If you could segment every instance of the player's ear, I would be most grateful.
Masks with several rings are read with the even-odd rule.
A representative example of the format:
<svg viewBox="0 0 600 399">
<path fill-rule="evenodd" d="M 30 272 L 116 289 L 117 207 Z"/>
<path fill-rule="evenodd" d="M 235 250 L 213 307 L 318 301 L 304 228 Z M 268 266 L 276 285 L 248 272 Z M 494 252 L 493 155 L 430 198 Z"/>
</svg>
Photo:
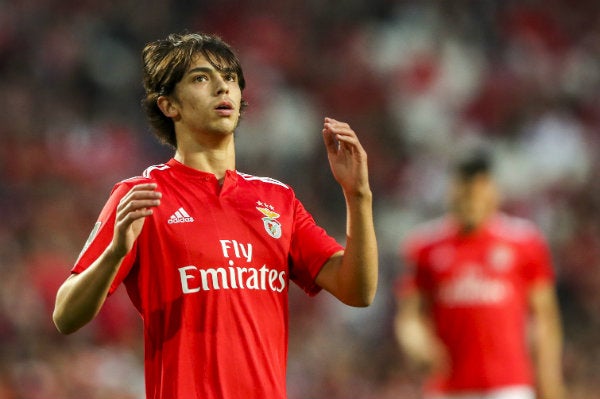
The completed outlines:
<svg viewBox="0 0 600 399">
<path fill-rule="evenodd" d="M 170 97 L 162 95 L 157 98 L 157 105 L 164 115 L 170 118 L 174 118 L 180 115 L 177 108 Z"/>
</svg>

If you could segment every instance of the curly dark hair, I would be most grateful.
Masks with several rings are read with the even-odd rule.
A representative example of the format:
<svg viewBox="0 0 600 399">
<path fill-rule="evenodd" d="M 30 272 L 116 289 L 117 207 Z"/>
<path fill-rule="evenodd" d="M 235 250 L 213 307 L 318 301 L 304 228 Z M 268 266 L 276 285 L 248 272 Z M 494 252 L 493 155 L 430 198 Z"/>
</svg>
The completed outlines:
<svg viewBox="0 0 600 399">
<path fill-rule="evenodd" d="M 145 95 L 142 101 L 142 105 L 155 134 L 161 142 L 176 148 L 177 144 L 174 127 L 172 119 L 164 115 L 157 105 L 157 100 L 160 96 L 171 94 L 177 83 L 181 80 L 196 54 L 201 53 L 211 65 L 218 71 L 231 71 L 237 75 L 239 87 L 243 91 L 245 84 L 242 68 L 238 58 L 229 45 L 216 35 L 201 33 L 185 33 L 181 34 L 171 34 L 165 39 L 158 40 L 147 44 L 142 51 L 143 71 L 143 83 Z M 241 109 L 245 108 L 247 104 L 242 98 Z"/>
</svg>

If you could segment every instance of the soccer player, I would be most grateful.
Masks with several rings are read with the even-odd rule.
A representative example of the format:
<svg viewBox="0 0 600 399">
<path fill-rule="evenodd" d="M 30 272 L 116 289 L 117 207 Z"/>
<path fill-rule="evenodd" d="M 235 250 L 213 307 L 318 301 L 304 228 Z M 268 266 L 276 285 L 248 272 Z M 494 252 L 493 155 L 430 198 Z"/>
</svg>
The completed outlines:
<svg viewBox="0 0 600 399">
<path fill-rule="evenodd" d="M 430 376 L 424 387 L 426 399 L 565 399 L 561 367 L 562 335 L 549 250 L 542 235 L 532 223 L 502 213 L 499 209 L 499 192 L 493 176 L 491 155 L 488 151 L 475 150 L 457 162 L 450 192 L 451 211 L 447 215 L 426 223 L 411 234 L 403 247 L 403 255 L 408 272 L 399 277 L 397 295 L 399 303 L 395 326 L 398 342 L 406 357 Z"/>
<path fill-rule="evenodd" d="M 175 148 L 174 157 L 166 163 L 148 167 L 141 175 L 116 184 L 66 282 L 58 289 L 53 317 L 59 332 L 73 333 L 94 318 L 109 295 L 123 282 L 133 304 L 144 320 L 146 396 L 153 399 L 282 399 L 286 397 L 286 363 L 288 331 L 288 289 L 291 280 L 312 296 L 324 288 L 345 304 L 362 307 L 370 305 L 376 292 L 378 264 L 366 154 L 354 131 L 345 123 L 325 117 L 322 132 L 331 170 L 344 195 L 347 207 L 347 236 L 344 248 L 318 226 L 289 186 L 274 179 L 246 174 L 235 169 L 234 133 L 245 102 L 241 94 L 246 84 L 240 63 L 230 46 L 214 35 L 185 33 L 147 44 L 143 51 L 144 109 L 158 137 Z"/>
</svg>

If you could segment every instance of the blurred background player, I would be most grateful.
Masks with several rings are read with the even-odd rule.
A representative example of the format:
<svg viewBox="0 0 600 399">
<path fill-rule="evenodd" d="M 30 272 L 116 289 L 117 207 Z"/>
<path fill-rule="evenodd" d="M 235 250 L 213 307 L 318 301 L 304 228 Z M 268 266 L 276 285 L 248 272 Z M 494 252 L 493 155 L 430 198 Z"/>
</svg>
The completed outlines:
<svg viewBox="0 0 600 399">
<path fill-rule="evenodd" d="M 402 254 L 408 272 L 398 280 L 398 310 L 395 324 L 397 339 L 408 360 L 428 371 L 429 377 L 424 389 L 426 399 L 565 399 L 561 366 L 562 332 L 554 285 L 554 277 L 549 251 L 541 234 L 531 222 L 500 213 L 498 187 L 493 177 L 491 153 L 485 149 L 472 149 L 456 163 L 450 191 L 450 213 L 425 224 L 412 233 L 404 245 Z"/>
</svg>

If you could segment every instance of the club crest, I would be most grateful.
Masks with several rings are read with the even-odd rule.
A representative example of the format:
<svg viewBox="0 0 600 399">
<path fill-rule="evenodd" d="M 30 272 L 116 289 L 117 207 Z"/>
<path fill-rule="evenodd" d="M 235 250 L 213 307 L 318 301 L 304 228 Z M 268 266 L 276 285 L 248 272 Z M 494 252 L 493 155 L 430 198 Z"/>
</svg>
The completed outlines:
<svg viewBox="0 0 600 399">
<path fill-rule="evenodd" d="M 264 216 L 262 219 L 266 232 L 272 237 L 276 239 L 280 238 L 282 234 L 281 224 L 279 221 L 275 220 L 281 216 L 274 211 L 272 206 L 263 203 L 259 203 L 259 206 L 256 207 L 257 210 L 261 212 Z"/>
</svg>

